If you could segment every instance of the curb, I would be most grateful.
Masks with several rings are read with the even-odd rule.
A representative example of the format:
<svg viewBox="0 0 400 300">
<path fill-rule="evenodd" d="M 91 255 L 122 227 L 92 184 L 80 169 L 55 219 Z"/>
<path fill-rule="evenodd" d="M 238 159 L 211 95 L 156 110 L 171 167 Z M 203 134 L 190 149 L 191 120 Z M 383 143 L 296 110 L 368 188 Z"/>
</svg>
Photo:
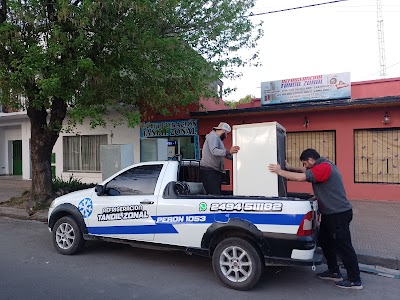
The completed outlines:
<svg viewBox="0 0 400 300">
<path fill-rule="evenodd" d="M 392 258 L 388 257 L 376 256 L 365 254 L 356 253 L 359 266 L 360 270 L 369 273 L 385 273 L 385 271 L 376 271 L 380 269 L 389 269 L 393 271 L 393 272 L 397 272 L 395 278 L 399 279 L 400 275 L 400 259 L 394 257 Z M 340 266 L 344 267 L 343 263 L 339 257 L 338 262 Z M 321 248 L 317 248 L 317 252 L 323 254 Z M 323 257 L 322 263 L 327 264 L 325 257 Z M 370 271 L 374 269 L 375 271 Z"/>
<path fill-rule="evenodd" d="M 360 266 L 360 270 L 369 273 L 373 273 L 381 275 L 381 273 L 388 273 L 381 270 L 388 269 L 392 270 L 395 278 L 399 279 L 400 275 L 400 258 L 392 258 L 375 256 L 363 254 L 357 254 L 358 261 Z M 17 219 L 28 220 L 34 220 L 42 222 L 47 223 L 47 216 L 48 210 L 44 210 L 36 212 L 33 216 L 29 216 L 25 209 L 20 208 L 0 206 L 0 216 L 4 216 Z M 323 259 L 323 263 L 327 263 L 325 259 Z M 319 248 L 317 251 L 323 252 Z"/>
<path fill-rule="evenodd" d="M 394 274 L 394 278 L 399 279 L 400 275 L 400 260 L 397 258 L 391 258 L 375 256 L 363 254 L 356 253 L 360 271 L 368 273 L 373 273 L 378 275 L 387 274 Z M 344 268 L 343 262 L 338 257 L 339 266 Z M 319 246 L 316 251 L 322 254 L 322 250 Z M 322 263 L 326 264 L 327 263 L 325 258 L 323 255 Z M 387 272 L 386 270 L 390 270 L 392 272 Z M 386 277 L 391 277 L 390 275 Z"/>
<path fill-rule="evenodd" d="M 20 208 L 8 207 L 3 206 L 1 207 L 0 208 L 0 216 L 4 216 L 17 219 L 28 220 L 34 220 L 47 223 L 47 210 L 45 211 L 39 211 L 34 214 L 31 216 L 27 213 L 25 209 Z"/>
<path fill-rule="evenodd" d="M 369 265 L 359 264 L 360 271 L 368 273 L 395 279 L 400 279 L 400 270 L 395 270 L 382 267 L 378 266 L 373 266 Z"/>
<path fill-rule="evenodd" d="M 357 254 L 357 256 L 359 264 L 365 264 L 363 265 L 373 266 L 376 268 L 382 267 L 387 268 L 393 270 L 397 270 L 399 273 L 400 267 L 400 262 L 399 258 L 378 257 L 378 256 L 367 255 L 361 254 Z M 360 268 L 361 270 L 361 265 Z"/>
</svg>

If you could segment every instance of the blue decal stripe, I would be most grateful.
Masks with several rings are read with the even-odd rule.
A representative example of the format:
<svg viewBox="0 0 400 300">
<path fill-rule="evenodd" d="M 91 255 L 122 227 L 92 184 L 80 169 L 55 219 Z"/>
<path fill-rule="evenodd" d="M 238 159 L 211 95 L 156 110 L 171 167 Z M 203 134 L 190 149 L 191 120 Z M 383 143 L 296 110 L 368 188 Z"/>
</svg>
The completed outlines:
<svg viewBox="0 0 400 300">
<path fill-rule="evenodd" d="M 304 214 L 278 214 L 244 213 L 239 213 L 225 212 L 223 213 L 195 214 L 182 214 L 172 215 L 156 216 L 152 216 L 152 218 L 156 223 L 158 219 L 159 220 L 158 224 L 162 223 L 166 224 L 199 223 L 212 223 L 216 221 L 219 222 L 227 222 L 231 218 L 237 218 L 241 219 L 246 220 L 254 224 L 284 225 L 299 225 L 304 217 Z M 183 217 L 185 221 L 187 216 L 191 216 L 195 217 L 206 216 L 206 220 L 203 222 L 182 222 L 176 218 Z M 172 218 L 169 221 L 168 218 Z"/>
<path fill-rule="evenodd" d="M 229 217 L 228 218 L 237 218 L 241 219 L 246 220 L 254 224 L 259 224 L 280 225 L 299 225 L 304 217 L 304 214 L 258 214 L 250 213 L 252 214 L 246 213 L 228 213 Z M 215 215 L 215 220 L 219 220 L 219 218 L 226 218 L 227 213 L 219 213 Z"/>
<path fill-rule="evenodd" d="M 89 234 L 96 234 L 100 235 L 105 234 L 172 234 L 179 233 L 173 225 L 174 224 L 181 224 L 185 223 L 196 224 L 210 224 L 216 222 L 227 222 L 232 218 L 237 218 L 246 220 L 256 225 L 258 224 L 269 225 L 299 225 L 304 217 L 304 214 L 273 214 L 239 213 L 235 213 L 225 212 L 227 213 L 194 214 L 176 215 L 156 216 L 152 216 L 152 218 L 156 223 L 158 218 L 165 218 L 184 217 L 185 221 L 187 216 L 206 216 L 206 220 L 203 222 L 168 222 L 166 218 L 162 223 L 157 223 L 154 225 L 121 226 L 112 226 L 88 227 Z"/>
<path fill-rule="evenodd" d="M 91 234 L 144 234 L 167 233 L 178 233 L 176 229 L 170 224 L 156 224 L 154 225 L 148 225 L 126 226 L 112 226 L 92 227 L 88 227 L 88 232 Z"/>
</svg>

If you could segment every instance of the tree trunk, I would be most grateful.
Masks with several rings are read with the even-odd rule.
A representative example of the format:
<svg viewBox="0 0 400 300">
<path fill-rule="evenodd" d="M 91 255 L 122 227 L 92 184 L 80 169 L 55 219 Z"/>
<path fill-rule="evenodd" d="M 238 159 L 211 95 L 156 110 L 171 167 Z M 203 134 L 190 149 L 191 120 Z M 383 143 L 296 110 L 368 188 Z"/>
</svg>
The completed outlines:
<svg viewBox="0 0 400 300">
<path fill-rule="evenodd" d="M 40 110 L 29 106 L 27 110 L 31 125 L 31 153 L 32 181 L 31 198 L 27 207 L 29 214 L 33 214 L 38 209 L 42 208 L 51 200 L 53 195 L 52 184 L 51 156 L 54 145 L 58 139 L 61 126 L 66 114 L 66 104 L 60 99 L 54 99 L 51 106 L 51 112 L 49 118 L 47 111 L 43 106 Z"/>
<path fill-rule="evenodd" d="M 44 205 L 51 197 L 53 192 L 52 187 L 51 155 L 54 143 L 50 144 L 45 134 L 42 134 L 36 125 L 31 124 L 31 155 L 32 177 L 31 203 L 28 208 L 32 212 Z M 35 121 L 32 119 L 31 123 Z"/>
</svg>

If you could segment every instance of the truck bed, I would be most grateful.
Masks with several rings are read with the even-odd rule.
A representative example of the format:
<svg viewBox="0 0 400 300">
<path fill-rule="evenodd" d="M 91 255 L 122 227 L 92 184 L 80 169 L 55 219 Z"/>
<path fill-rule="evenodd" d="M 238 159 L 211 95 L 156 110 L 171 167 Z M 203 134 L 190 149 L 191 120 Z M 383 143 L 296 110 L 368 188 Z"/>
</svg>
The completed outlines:
<svg viewBox="0 0 400 300">
<path fill-rule="evenodd" d="M 170 182 L 166 187 L 163 194 L 163 198 L 178 199 L 178 198 L 193 199 L 229 199 L 252 200 L 250 201 L 259 200 L 268 200 L 291 201 L 308 201 L 313 199 L 313 195 L 306 193 L 287 193 L 287 197 L 280 197 L 258 196 L 247 196 L 245 195 L 241 196 L 237 195 L 233 196 L 232 193 L 225 193 L 222 195 L 216 195 L 206 194 L 202 183 L 198 182 L 181 182 Z"/>
</svg>

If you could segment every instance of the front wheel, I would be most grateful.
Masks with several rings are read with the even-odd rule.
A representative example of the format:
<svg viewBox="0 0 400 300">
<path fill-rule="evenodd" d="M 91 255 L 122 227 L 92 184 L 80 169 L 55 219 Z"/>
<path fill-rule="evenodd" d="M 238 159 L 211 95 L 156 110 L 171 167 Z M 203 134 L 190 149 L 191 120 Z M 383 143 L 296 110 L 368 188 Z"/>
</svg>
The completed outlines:
<svg viewBox="0 0 400 300">
<path fill-rule="evenodd" d="M 71 255 L 77 253 L 84 245 L 85 241 L 83 237 L 82 233 L 78 225 L 74 219 L 68 216 L 66 216 L 59 219 L 56 223 L 52 231 L 53 243 L 57 251 L 62 254 L 67 255 Z"/>
<path fill-rule="evenodd" d="M 261 276 L 263 268 L 263 262 L 258 252 L 252 244 L 241 238 L 232 237 L 224 240 L 218 244 L 213 254 L 212 261 L 214 271 L 218 278 L 226 285 L 231 288 L 238 290 L 249 290 L 258 282 Z"/>
</svg>

